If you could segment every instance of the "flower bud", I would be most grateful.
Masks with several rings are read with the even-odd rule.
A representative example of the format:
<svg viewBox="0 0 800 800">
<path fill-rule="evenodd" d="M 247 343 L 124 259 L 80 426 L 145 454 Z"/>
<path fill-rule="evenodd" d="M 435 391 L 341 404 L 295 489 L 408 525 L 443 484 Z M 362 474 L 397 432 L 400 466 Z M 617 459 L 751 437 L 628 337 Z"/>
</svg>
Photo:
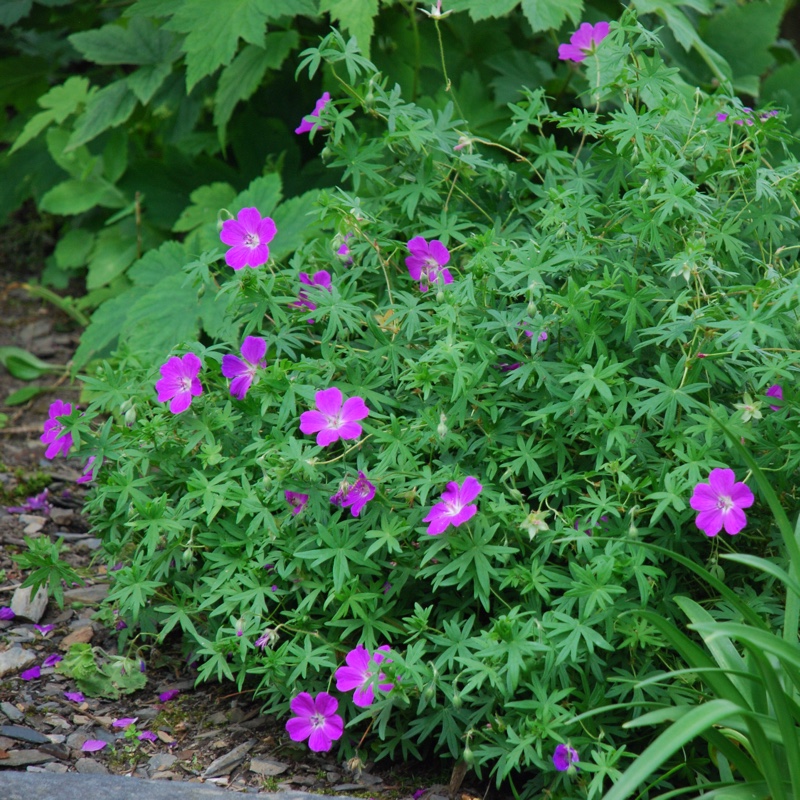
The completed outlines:
<svg viewBox="0 0 800 800">
<path fill-rule="evenodd" d="M 443 290 L 439 289 L 437 292 L 436 297 L 437 302 L 441 303 L 444 299 L 444 294 Z"/>
<path fill-rule="evenodd" d="M 448 428 L 446 423 L 447 419 L 445 414 L 441 412 L 440 417 L 440 422 L 437 428 L 437 432 L 440 438 L 444 439 L 448 432 Z"/>
<path fill-rule="evenodd" d="M 460 692 L 454 692 L 452 700 L 452 704 L 454 708 L 459 709 L 461 708 L 463 704 L 461 699 Z"/>
<path fill-rule="evenodd" d="M 127 427 L 131 427 L 135 424 L 137 417 L 136 408 L 132 405 L 124 414 L 124 421 Z"/>
<path fill-rule="evenodd" d="M 467 743 L 464 749 L 462 756 L 463 762 L 468 766 L 472 766 L 474 763 L 474 754 Z"/>
</svg>

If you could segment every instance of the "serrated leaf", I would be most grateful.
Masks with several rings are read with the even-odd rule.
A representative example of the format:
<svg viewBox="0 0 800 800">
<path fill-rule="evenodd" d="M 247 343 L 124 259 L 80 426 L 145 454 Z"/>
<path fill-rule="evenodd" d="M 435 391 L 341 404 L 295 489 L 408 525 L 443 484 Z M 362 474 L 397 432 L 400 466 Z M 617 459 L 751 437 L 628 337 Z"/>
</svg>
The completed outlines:
<svg viewBox="0 0 800 800">
<path fill-rule="evenodd" d="M 69 231 L 60 238 L 55 248 L 54 255 L 57 266 L 62 269 L 73 269 L 81 267 L 87 263 L 88 257 L 94 243 L 94 234 L 84 229 L 79 228 Z"/>
<path fill-rule="evenodd" d="M 107 129 L 120 125 L 126 121 L 133 112 L 137 104 L 137 98 L 125 80 L 114 82 L 95 93 L 89 102 L 85 111 L 76 121 L 75 130 L 70 139 L 66 149 L 71 150 L 90 141 Z"/>
<path fill-rule="evenodd" d="M 224 69 L 221 75 L 215 99 L 214 124 L 219 128 L 224 128 L 230 118 L 237 103 L 250 97 L 259 86 L 267 69 L 276 69 L 281 65 L 293 48 L 297 47 L 299 40 L 298 34 L 294 31 L 268 33 L 265 38 L 264 48 L 249 44 L 240 52 L 229 66 Z"/>
<path fill-rule="evenodd" d="M 178 274 L 188 259 L 184 247 L 179 242 L 169 241 L 157 248 L 148 252 L 129 269 L 128 276 L 136 286 L 149 287 L 153 286 L 167 274 Z"/>
<path fill-rule="evenodd" d="M 48 151 L 54 162 L 73 178 L 80 179 L 87 177 L 96 172 L 96 166 L 98 162 L 98 157 L 92 155 L 86 147 L 80 147 L 68 152 L 64 152 L 71 135 L 68 131 L 54 126 L 46 133 L 46 139 Z"/>
<path fill-rule="evenodd" d="M 374 29 L 374 19 L 378 12 L 378 0 L 321 0 L 320 11 L 329 13 L 333 21 L 337 22 L 356 38 L 360 49 L 365 56 L 369 58 L 370 42 Z M 517 0 L 513 0 L 516 5 Z"/>
<path fill-rule="evenodd" d="M 116 341 L 129 306 L 133 300 L 137 290 L 130 290 L 124 294 L 102 303 L 93 314 L 89 324 L 82 333 L 79 345 L 73 358 L 74 369 L 79 369 L 90 360 L 105 352 Z M 144 289 L 137 292 L 143 293 Z"/>
<path fill-rule="evenodd" d="M 227 0 L 224 4 L 214 0 L 186 0 L 165 27 L 169 29 L 187 34 L 183 47 L 186 57 L 186 77 L 187 93 L 202 78 L 231 63 L 241 39 L 249 43 L 263 47 L 266 22 L 270 15 L 270 0 Z"/>
<path fill-rule="evenodd" d="M 26 386 L 6 396 L 5 405 L 10 407 L 24 404 L 35 397 L 48 391 L 48 387 L 32 386 Z"/>
<path fill-rule="evenodd" d="M 155 93 L 161 86 L 172 71 L 172 63 L 158 63 L 160 64 L 146 65 L 142 66 L 127 77 L 127 84 L 141 103 L 146 104 L 150 101 Z"/>
<path fill-rule="evenodd" d="M 73 45 L 88 61 L 103 65 L 127 64 L 136 65 L 150 65 L 173 61 L 180 55 L 180 39 L 173 34 L 144 17 L 134 17 L 126 26 L 119 23 L 108 24 L 98 29 L 77 33 L 67 37 Z"/>
<path fill-rule="evenodd" d="M 188 232 L 203 224 L 215 221 L 220 210 L 231 205 L 236 195 L 235 189 L 226 182 L 216 182 L 199 188 L 191 193 L 190 198 L 193 203 L 184 210 L 172 229 L 176 232 Z"/>
<path fill-rule="evenodd" d="M 126 130 L 119 129 L 112 132 L 107 139 L 106 144 L 103 150 L 103 172 L 106 178 L 113 183 L 119 180 L 127 169 L 128 159 L 128 135 Z M 109 224 L 110 220 L 105 223 Z"/>
<path fill-rule="evenodd" d="M 229 209 L 235 216 L 244 207 L 257 207 L 262 217 L 270 215 L 282 198 L 282 182 L 279 174 L 275 173 L 270 174 L 254 179 L 245 191 L 238 195 L 232 203 Z"/>
<path fill-rule="evenodd" d="M 136 257 L 137 247 L 136 237 L 125 231 L 123 227 L 116 225 L 99 232 L 96 238 L 95 245 L 89 260 L 86 284 L 88 290 L 93 290 L 107 285 L 120 275 L 132 264 Z"/>
<path fill-rule="evenodd" d="M 449 10 L 460 11 L 469 11 L 470 17 L 475 21 L 479 21 L 484 19 L 500 17 L 508 13 L 519 4 L 519 0 L 451 0 L 446 7 Z"/>
<path fill-rule="evenodd" d="M 317 217 L 318 211 L 316 201 L 320 194 L 319 190 L 312 190 L 281 204 L 272 215 L 277 227 L 277 233 L 270 245 L 270 258 L 281 259 L 293 252 L 311 237 L 319 233 L 320 225 Z"/>
<path fill-rule="evenodd" d="M 118 208 L 125 205 L 125 198 L 113 185 L 102 179 L 88 179 L 83 181 L 71 179 L 56 186 L 44 195 L 39 204 L 39 209 L 53 214 L 68 215 L 75 215 L 88 210 L 98 205 L 111 208 Z"/>
<path fill-rule="evenodd" d="M 533 0 L 522 0 L 522 10 L 531 26 L 534 32 L 560 28 L 567 16 L 576 25 L 580 22 L 583 5 L 582 0 Z"/>
<path fill-rule="evenodd" d="M 0 26 L 9 27 L 13 25 L 25 17 L 30 13 L 32 6 L 32 0 L 5 0 L 0 6 Z"/>
</svg>

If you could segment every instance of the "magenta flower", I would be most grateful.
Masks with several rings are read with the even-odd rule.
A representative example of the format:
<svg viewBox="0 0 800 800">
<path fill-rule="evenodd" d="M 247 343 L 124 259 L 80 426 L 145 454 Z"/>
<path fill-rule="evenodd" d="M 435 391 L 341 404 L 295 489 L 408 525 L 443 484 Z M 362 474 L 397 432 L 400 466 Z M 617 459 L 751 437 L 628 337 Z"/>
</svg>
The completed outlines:
<svg viewBox="0 0 800 800">
<path fill-rule="evenodd" d="M 118 619 L 115 625 L 115 630 L 119 631 L 122 630 L 126 629 L 128 627 L 126 622 L 122 619 Z"/>
<path fill-rule="evenodd" d="M 43 661 L 42 666 L 48 668 L 54 666 L 58 663 L 63 660 L 62 656 L 54 653 L 50 655 Z"/>
<path fill-rule="evenodd" d="M 782 401 L 783 397 L 782 387 L 777 384 L 771 386 L 766 390 L 765 395 L 769 397 L 775 398 Z M 774 411 L 779 411 L 782 406 L 771 404 L 770 409 Z"/>
<path fill-rule="evenodd" d="M 159 694 L 159 701 L 164 702 L 170 701 L 176 697 L 180 694 L 180 690 L 176 689 L 171 689 Z"/>
<path fill-rule="evenodd" d="M 10 607 L 4 606 L 0 608 L 0 620 L 11 620 L 15 618 L 15 613 Z"/>
<path fill-rule="evenodd" d="M 340 666 L 335 673 L 337 691 L 344 692 L 354 690 L 353 703 L 359 707 L 368 707 L 373 701 L 375 696 L 373 682 L 373 678 L 378 671 L 378 681 L 385 681 L 386 677 L 383 673 L 374 668 L 384 661 L 391 664 L 391 659 L 387 659 L 385 654 L 391 649 L 388 645 L 382 645 L 371 657 L 369 651 L 360 644 L 347 654 L 345 659 L 347 666 Z M 389 692 L 393 687 L 393 683 L 379 683 L 380 691 Z"/>
<path fill-rule="evenodd" d="M 233 355 L 224 355 L 222 361 L 222 374 L 227 378 L 231 379 L 230 392 L 236 399 L 243 400 L 248 392 L 255 377 L 257 369 L 266 367 L 265 355 L 267 347 L 265 339 L 247 335 L 240 349 L 243 360 Z"/>
<path fill-rule="evenodd" d="M 137 739 L 141 741 L 146 740 L 153 742 L 157 741 L 157 736 L 153 731 L 146 730 L 141 732 L 141 733 L 137 735 Z"/>
<path fill-rule="evenodd" d="M 339 702 L 326 692 L 320 692 L 315 699 L 308 692 L 303 692 L 291 701 L 290 707 L 295 716 L 286 722 L 286 729 L 293 741 L 298 742 L 308 739 L 309 748 L 316 752 L 330 751 L 333 742 L 341 737 L 343 732 L 343 720 L 336 712 Z"/>
<path fill-rule="evenodd" d="M 21 506 L 9 507 L 5 508 L 8 513 L 18 513 L 20 514 L 34 512 L 40 512 L 45 515 L 50 515 L 51 507 L 48 501 L 49 490 L 46 487 L 42 492 L 34 496 L 27 498 Z"/>
<path fill-rule="evenodd" d="M 288 490 L 284 492 L 286 500 L 292 507 L 292 515 L 296 516 L 301 512 L 307 503 L 310 495 L 288 491 Z M 265 568 L 272 568 L 272 565 L 265 565 Z"/>
<path fill-rule="evenodd" d="M 345 235 L 342 243 L 336 251 L 337 255 L 343 260 L 346 266 L 349 266 L 353 264 L 353 260 L 351 256 L 351 252 L 347 244 L 347 240 L 353 236 L 352 232 Z"/>
<path fill-rule="evenodd" d="M 269 250 L 268 243 L 276 236 L 277 229 L 274 221 L 269 217 L 262 218 L 257 208 L 250 207 L 239 210 L 236 220 L 231 219 L 224 222 L 220 234 L 221 241 L 231 247 L 225 254 L 226 264 L 235 270 L 239 270 L 246 266 L 254 268 L 265 264 L 269 258 Z"/>
<path fill-rule="evenodd" d="M 94 478 L 94 464 L 96 460 L 96 456 L 91 456 L 87 461 L 82 475 L 78 478 L 76 482 L 81 484 L 89 482 Z"/>
<path fill-rule="evenodd" d="M 363 398 L 356 396 L 343 401 L 343 394 L 336 386 L 316 392 L 315 396 L 316 410 L 302 412 L 300 420 L 300 431 L 305 434 L 317 433 L 316 442 L 318 446 L 327 446 L 340 439 L 346 440 L 359 438 L 363 427 L 356 422 L 368 417 L 369 411 Z"/>
<path fill-rule="evenodd" d="M 81 750 L 85 752 L 96 752 L 103 749 L 107 746 L 107 742 L 100 740 L 86 740 L 81 747 Z"/>
<path fill-rule="evenodd" d="M 408 249 L 411 255 L 404 260 L 412 279 L 421 282 L 419 287 L 422 292 L 427 292 L 430 285 L 438 283 L 440 274 L 445 285 L 452 283 L 453 279 L 451 273 L 445 266 L 450 258 L 449 250 L 438 240 L 432 240 L 429 244 L 421 235 L 411 239 L 407 244 Z"/>
<path fill-rule="evenodd" d="M 695 520 L 697 527 L 710 537 L 716 536 L 723 527 L 730 536 L 740 532 L 746 524 L 746 517 L 742 509 L 750 507 L 754 502 L 754 494 L 744 482 L 736 482 L 734 470 L 716 468 L 711 471 L 708 483 L 699 483 L 695 488 L 689 506 L 700 512 Z"/>
<path fill-rule="evenodd" d="M 569 745 L 560 744 L 556 747 L 552 758 L 555 769 L 561 772 L 567 771 L 573 763 L 579 762 L 579 756 L 576 750 Z"/>
<path fill-rule="evenodd" d="M 36 629 L 44 636 L 50 632 L 55 629 L 55 625 L 51 624 L 43 625 L 35 624 L 32 626 Z"/>
<path fill-rule="evenodd" d="M 295 134 L 301 134 L 315 130 L 319 125 L 319 117 L 320 113 L 325 106 L 331 99 L 329 92 L 324 92 L 322 96 L 317 100 L 313 112 L 302 120 L 300 125 L 295 130 Z M 316 118 L 316 121 L 312 122 L 311 118 Z"/>
<path fill-rule="evenodd" d="M 350 507 L 352 516 L 358 517 L 365 504 L 375 496 L 375 486 L 370 482 L 362 471 L 359 471 L 358 478 L 354 484 L 349 485 L 345 482 L 341 485 L 339 491 L 330 498 L 331 503 L 338 505 L 343 508 Z"/>
<path fill-rule="evenodd" d="M 541 342 L 547 341 L 548 337 L 547 331 L 543 331 L 539 333 L 538 337 L 538 341 Z"/>
<path fill-rule="evenodd" d="M 299 275 L 300 282 L 305 285 L 323 288 L 330 292 L 332 284 L 330 273 L 324 270 L 319 270 L 312 276 L 302 271 Z M 298 294 L 298 300 L 289 305 L 293 307 L 303 308 L 304 307 L 310 310 L 314 310 L 318 307 L 309 299 L 308 294 L 305 290 L 300 290 Z M 313 319 L 308 319 L 309 324 L 315 323 Z"/>
<path fill-rule="evenodd" d="M 136 723 L 138 720 L 138 716 L 133 718 L 122 718 L 116 719 L 112 721 L 112 727 L 119 728 L 124 728 Z"/>
<path fill-rule="evenodd" d="M 728 116 L 728 114 L 723 112 L 719 112 L 718 114 L 717 112 L 716 118 L 718 122 L 723 122 L 727 120 Z"/>
<path fill-rule="evenodd" d="M 200 358 L 193 353 L 188 353 L 181 358 L 176 356 L 171 357 L 160 369 L 162 378 L 156 382 L 155 387 L 158 394 L 158 402 L 165 402 L 171 400 L 169 409 L 174 415 L 183 412 L 190 406 L 193 396 L 198 396 L 202 394 L 202 385 L 197 377 L 202 365 Z"/>
<path fill-rule="evenodd" d="M 27 681 L 38 679 L 41 675 L 41 668 L 37 665 L 28 670 L 24 671 L 20 673 L 20 679 Z"/>
<path fill-rule="evenodd" d="M 482 486 L 475 477 L 469 476 L 464 479 L 462 487 L 453 481 L 447 484 L 447 489 L 442 493 L 440 502 L 435 504 L 423 521 L 430 523 L 426 532 L 430 535 L 437 535 L 445 531 L 449 525 L 459 526 L 473 517 L 477 511 L 477 505 L 471 503 L 482 490 Z"/>
<path fill-rule="evenodd" d="M 44 454 L 46 458 L 51 459 L 60 454 L 66 456 L 73 445 L 73 438 L 71 433 L 63 431 L 63 424 L 58 421 L 59 417 L 71 415 L 72 405 L 56 399 L 49 407 L 49 418 L 44 424 L 44 432 L 40 439 L 43 443 L 49 444 Z"/>
<path fill-rule="evenodd" d="M 577 62 L 582 62 L 609 33 L 609 22 L 602 21 L 593 26 L 586 22 L 582 23 L 576 32 L 571 35 L 569 44 L 560 44 L 558 50 L 559 59 Z"/>
<path fill-rule="evenodd" d="M 72 702 L 81 703 L 85 702 L 85 698 L 82 692 L 63 692 L 66 699 Z"/>
</svg>

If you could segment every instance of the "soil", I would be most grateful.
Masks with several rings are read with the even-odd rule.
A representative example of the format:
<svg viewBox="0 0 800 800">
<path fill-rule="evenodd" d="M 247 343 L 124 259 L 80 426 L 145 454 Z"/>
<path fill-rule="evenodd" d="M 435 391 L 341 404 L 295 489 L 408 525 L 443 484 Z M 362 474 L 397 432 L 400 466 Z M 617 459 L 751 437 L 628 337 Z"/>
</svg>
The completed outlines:
<svg viewBox="0 0 800 800">
<path fill-rule="evenodd" d="M 0 346 L 18 346 L 60 369 L 30 383 L 15 378 L 0 364 L 0 607 L 7 606 L 28 573 L 17 566 L 12 557 L 26 549 L 24 537 L 46 537 L 63 542 L 62 558 L 82 576 L 88 587 L 73 589 L 62 610 L 51 597 L 42 618 L 0 621 L 0 659 L 15 647 L 23 650 L 30 663 L 0 675 L 0 786 L 4 769 L 53 772 L 116 773 L 158 780 L 211 782 L 239 792 L 288 789 L 384 798 L 447 795 L 450 764 L 401 765 L 386 769 L 383 764 L 338 763 L 328 754 L 314 754 L 288 740 L 282 721 L 264 713 L 250 691 L 238 692 L 235 685 L 195 684 L 196 671 L 175 650 L 149 651 L 145 688 L 115 700 L 87 696 L 81 703 L 66 699 L 65 692 L 78 692 L 77 684 L 54 667 L 42 667 L 40 677 L 24 680 L 20 673 L 54 655 L 64 656 L 71 640 L 82 640 L 112 655 L 117 652 L 118 636 L 107 616 L 96 613 L 108 585 L 105 565 L 95 558 L 101 545 L 80 513 L 86 489 L 76 482 L 84 466 L 75 459 L 46 459 L 40 438 L 50 403 L 57 398 L 77 404 L 81 385 L 69 379 L 70 360 L 78 344 L 81 329 L 65 312 L 26 291 L 25 282 L 40 274 L 54 245 L 53 224 L 27 209 L 0 232 Z M 7 511 L 46 489 L 49 508 L 22 514 Z M 7 406 L 7 396 L 26 386 L 39 386 L 42 392 L 24 404 Z M 101 750 L 88 753 L 81 748 L 85 739 L 107 742 Z M 136 717 L 135 730 L 114 726 L 114 720 Z M 158 695 L 171 688 L 180 690 L 174 698 L 163 702 Z M 155 734 L 155 741 L 136 738 L 145 729 Z M 43 634 L 34 624 L 55 626 Z M 473 797 L 476 790 L 461 791 L 459 797 Z M 81 296 L 79 283 L 70 293 Z"/>
</svg>

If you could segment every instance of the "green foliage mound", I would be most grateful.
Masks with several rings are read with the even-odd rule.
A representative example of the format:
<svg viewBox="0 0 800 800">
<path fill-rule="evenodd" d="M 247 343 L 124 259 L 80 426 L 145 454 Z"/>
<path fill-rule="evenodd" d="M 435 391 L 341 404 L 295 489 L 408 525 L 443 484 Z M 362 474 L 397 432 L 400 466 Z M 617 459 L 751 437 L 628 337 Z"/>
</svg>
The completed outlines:
<svg viewBox="0 0 800 800">
<path fill-rule="evenodd" d="M 179 631 L 200 664 L 199 679 L 226 678 L 252 687 L 270 713 L 289 718 L 289 703 L 300 691 L 333 693 L 347 727 L 334 749 L 364 758 L 421 758 L 433 751 L 458 758 L 524 797 L 597 798 L 651 739 L 621 726 L 650 703 L 696 702 L 699 684 L 640 681 L 681 663 L 659 627 L 636 611 L 677 619 L 676 593 L 707 601 L 716 618 L 739 621 L 742 611 L 712 594 L 683 563 L 705 564 L 772 626 L 781 614 L 772 583 L 753 584 L 740 565 L 716 563 L 720 549 L 771 556 L 780 538 L 758 495 L 742 534 L 708 539 L 695 525 L 688 498 L 714 467 L 731 468 L 745 481 L 748 467 L 714 420 L 721 421 L 770 479 L 783 505 L 795 511 L 798 443 L 794 378 L 797 373 L 798 229 L 800 166 L 787 152 L 786 114 L 744 110 L 728 84 L 711 95 L 690 87 L 660 59 L 657 40 L 628 13 L 580 67 L 585 107 L 559 112 L 540 89 L 523 89 L 506 130 L 495 139 L 479 136 L 447 94 L 435 108 L 411 103 L 336 31 L 304 54 L 303 71 L 323 70 L 331 97 L 312 136 L 325 162 L 344 176 L 339 188 L 278 206 L 279 183 L 259 177 L 242 194 L 213 182 L 199 190 L 185 219 L 186 243 L 166 243 L 132 266 L 133 280 L 145 290 L 168 294 L 167 280 L 193 287 L 196 309 L 164 310 L 163 326 L 137 335 L 174 338 L 154 360 L 129 347 L 85 379 L 90 404 L 64 421 L 84 455 L 94 455 L 96 490 L 87 508 L 114 571 L 109 601 L 128 624 L 122 642 L 142 649 Z M 223 206 L 231 216 L 253 206 L 278 224 L 267 265 L 233 272 L 225 263 L 216 220 Z M 321 392 L 332 387 L 367 404 L 361 432 L 321 447 L 299 427 Z M 335 687 L 334 673 L 356 646 L 391 648 L 371 704 L 359 707 Z M 156 400 L 154 386 L 167 359 L 192 353 L 200 359 L 202 391 L 177 415 Z M 431 536 L 426 519 L 451 481 L 462 487 L 469 477 L 481 483 L 474 516 Z M 244 399 L 233 397 L 220 367 L 248 335 L 265 339 L 268 351 Z M 689 786 L 718 767 L 699 747 L 669 761 L 661 787 Z M 438 258 L 427 283 L 412 278 L 408 242 L 419 236 L 448 248 L 450 283 Z M 331 501 L 361 472 L 376 490 L 357 515 Z M 182 327 L 191 312 L 214 321 L 200 340 L 182 340 Z M 578 770 L 556 771 L 551 756 L 566 742 L 579 754 Z M 328 272 L 331 290 L 299 278 Z M 117 310 L 135 330 L 137 306 Z M 667 561 L 652 544 L 675 553 L 683 562 Z M 764 393 L 781 384 L 782 403 Z M 574 719 L 613 702 L 606 712 Z"/>
</svg>

